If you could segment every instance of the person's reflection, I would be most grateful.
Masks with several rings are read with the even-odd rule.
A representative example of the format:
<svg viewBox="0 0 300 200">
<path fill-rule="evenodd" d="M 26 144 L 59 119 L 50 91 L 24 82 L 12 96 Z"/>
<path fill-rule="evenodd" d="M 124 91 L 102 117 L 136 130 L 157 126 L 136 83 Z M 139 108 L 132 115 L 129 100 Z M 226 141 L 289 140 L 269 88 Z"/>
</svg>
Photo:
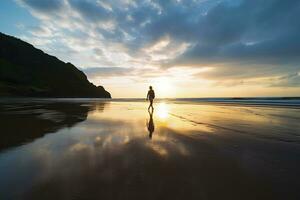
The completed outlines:
<svg viewBox="0 0 300 200">
<path fill-rule="evenodd" d="M 149 134 L 149 138 L 152 139 L 152 135 L 154 131 L 155 127 L 154 128 L 153 115 L 153 111 L 154 111 L 153 109 L 149 109 L 148 111 L 149 115 L 149 121 L 147 123 L 147 127 Z"/>
</svg>

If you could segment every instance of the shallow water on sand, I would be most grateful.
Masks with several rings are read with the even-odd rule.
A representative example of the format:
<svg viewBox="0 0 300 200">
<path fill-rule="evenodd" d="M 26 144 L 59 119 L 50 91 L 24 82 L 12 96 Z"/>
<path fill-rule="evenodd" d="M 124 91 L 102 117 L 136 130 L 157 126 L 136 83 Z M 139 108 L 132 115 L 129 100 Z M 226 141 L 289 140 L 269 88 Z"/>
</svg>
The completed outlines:
<svg viewBox="0 0 300 200">
<path fill-rule="evenodd" d="M 147 104 L 143 102 L 75 101 L 14 102 L 0 102 L 0 199 L 149 199 L 300 199 L 300 175 L 300 110 L 293 107 L 252 106 L 238 105 L 178 103 L 174 102 L 157 102 L 153 113 L 147 111 Z"/>
</svg>

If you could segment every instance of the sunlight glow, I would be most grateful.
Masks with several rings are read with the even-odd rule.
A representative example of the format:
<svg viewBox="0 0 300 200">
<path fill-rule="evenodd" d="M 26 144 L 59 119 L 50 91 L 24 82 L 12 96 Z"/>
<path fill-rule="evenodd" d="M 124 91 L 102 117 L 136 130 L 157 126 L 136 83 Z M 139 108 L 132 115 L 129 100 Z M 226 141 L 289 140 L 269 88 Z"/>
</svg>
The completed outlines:
<svg viewBox="0 0 300 200">
<path fill-rule="evenodd" d="M 165 77 L 161 77 L 159 78 L 158 78 L 153 81 L 151 81 L 155 83 L 154 85 L 153 83 L 154 89 L 159 97 L 169 97 L 174 93 L 175 89 L 170 79 Z"/>
<path fill-rule="evenodd" d="M 160 103 L 157 107 L 156 111 L 158 116 L 160 119 L 164 119 L 168 118 L 169 113 L 169 109 L 167 105 L 164 103 Z"/>
</svg>

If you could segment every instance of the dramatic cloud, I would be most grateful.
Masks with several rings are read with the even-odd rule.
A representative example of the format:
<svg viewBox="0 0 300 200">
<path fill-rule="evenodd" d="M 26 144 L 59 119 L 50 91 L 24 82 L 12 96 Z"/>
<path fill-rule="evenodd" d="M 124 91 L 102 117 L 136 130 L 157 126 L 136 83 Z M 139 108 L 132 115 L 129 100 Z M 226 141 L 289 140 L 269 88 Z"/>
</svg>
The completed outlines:
<svg viewBox="0 0 300 200">
<path fill-rule="evenodd" d="M 18 1 L 25 4 L 23 5 L 26 5 L 36 10 L 43 12 L 47 12 L 56 11 L 62 7 L 62 1 L 60 0 L 42 0 L 44 1 L 38 0 L 22 0 Z"/>
<path fill-rule="evenodd" d="M 72 0 L 68 2 L 74 10 L 75 9 L 83 18 L 85 18 L 92 21 L 90 22 L 99 22 L 108 20 L 112 17 L 110 11 L 104 8 L 99 2 L 95 1 L 76 0 Z"/>
<path fill-rule="evenodd" d="M 220 4 L 209 11 L 207 15 L 198 23 L 203 30 L 199 32 L 198 42 L 195 46 L 187 51 L 182 57 L 182 59 L 189 60 L 222 61 L 250 61 L 263 64 L 275 64 L 279 62 L 282 64 L 295 62 L 299 62 L 298 52 L 300 48 L 300 37 L 298 33 L 300 32 L 300 23 L 296 19 L 300 17 L 300 2 L 296 1 L 268 1 L 264 3 L 255 0 L 242 2 L 239 6 L 229 6 L 226 4 Z"/>
<path fill-rule="evenodd" d="M 95 78 L 96 76 L 109 77 L 133 75 L 146 77 L 148 72 L 159 71 L 164 74 L 168 68 L 175 68 L 188 67 L 189 73 L 194 73 L 193 77 L 217 81 L 230 80 L 243 82 L 248 79 L 261 78 L 265 80 L 274 80 L 278 82 L 271 84 L 266 82 L 262 85 L 292 87 L 299 86 L 300 56 L 300 0 L 270 0 L 266 1 L 256 0 L 195 0 L 191 1 L 175 0 L 140 0 L 136 1 L 124 0 L 46 0 L 42 1 L 34 0 L 17 0 L 21 5 L 28 8 L 33 15 L 40 20 L 40 27 L 28 27 L 29 31 L 22 37 L 34 43 L 48 52 L 56 55 L 63 60 L 70 61 L 84 69 L 94 65 L 100 68 L 85 69 L 90 78 Z"/>
<path fill-rule="evenodd" d="M 108 77 L 117 76 L 127 76 L 133 72 L 133 69 L 124 68 L 118 67 L 90 67 L 92 68 L 83 69 L 86 74 L 90 77 L 92 78 L 97 77 L 105 77 L 110 76 Z"/>
<path fill-rule="evenodd" d="M 299 73 L 295 73 L 284 76 L 278 78 L 277 80 L 273 81 L 273 84 L 270 84 L 275 87 L 278 86 L 296 87 L 299 87 L 300 83 L 300 71 Z"/>
</svg>

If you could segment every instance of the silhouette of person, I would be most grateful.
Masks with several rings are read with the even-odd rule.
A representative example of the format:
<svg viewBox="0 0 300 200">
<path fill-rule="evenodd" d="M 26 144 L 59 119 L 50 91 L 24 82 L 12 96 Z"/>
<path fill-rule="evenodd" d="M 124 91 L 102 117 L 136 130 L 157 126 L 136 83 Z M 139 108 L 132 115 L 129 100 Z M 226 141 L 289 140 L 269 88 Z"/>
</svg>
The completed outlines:
<svg viewBox="0 0 300 200">
<path fill-rule="evenodd" d="M 152 86 L 149 86 L 149 90 L 147 94 L 147 100 L 151 101 L 150 102 L 150 106 L 149 104 L 148 111 L 151 107 L 152 108 L 152 112 L 153 114 L 153 109 L 154 109 L 153 105 L 153 101 L 155 97 L 155 93 L 153 89 L 152 90 Z"/>
<path fill-rule="evenodd" d="M 149 121 L 147 123 L 147 127 L 149 134 L 149 138 L 152 139 L 152 135 L 154 131 L 155 128 L 153 120 L 153 108 L 152 111 L 148 110 L 149 116 Z"/>
</svg>

